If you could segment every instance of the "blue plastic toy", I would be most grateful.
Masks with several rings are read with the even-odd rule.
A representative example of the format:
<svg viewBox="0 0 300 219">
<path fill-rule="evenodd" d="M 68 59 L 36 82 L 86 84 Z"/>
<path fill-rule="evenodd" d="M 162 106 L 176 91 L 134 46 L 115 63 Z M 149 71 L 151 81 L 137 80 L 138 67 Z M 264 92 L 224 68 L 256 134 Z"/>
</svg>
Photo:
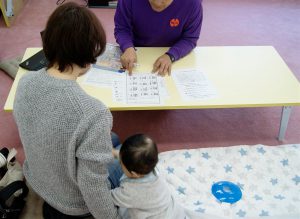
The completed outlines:
<svg viewBox="0 0 300 219">
<path fill-rule="evenodd" d="M 221 181 L 213 184 L 211 189 L 212 193 L 220 202 L 224 202 L 232 204 L 240 200 L 242 196 L 242 194 L 241 190 L 238 185 L 228 181 Z"/>
</svg>

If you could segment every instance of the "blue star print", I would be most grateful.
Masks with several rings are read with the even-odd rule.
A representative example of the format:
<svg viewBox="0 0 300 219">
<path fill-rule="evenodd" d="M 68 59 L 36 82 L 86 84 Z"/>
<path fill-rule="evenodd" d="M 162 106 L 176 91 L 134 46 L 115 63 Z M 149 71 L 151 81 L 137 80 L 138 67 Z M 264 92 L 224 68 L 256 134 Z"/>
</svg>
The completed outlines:
<svg viewBox="0 0 300 219">
<path fill-rule="evenodd" d="M 279 162 L 281 162 L 283 166 L 288 166 L 288 159 L 283 159 L 283 160 Z"/>
<path fill-rule="evenodd" d="M 198 201 L 193 204 L 195 205 L 199 205 L 204 204 L 202 202 Z"/>
<path fill-rule="evenodd" d="M 278 179 L 276 177 L 275 179 L 271 178 L 270 183 L 271 181 L 272 185 L 276 185 L 278 183 Z"/>
<path fill-rule="evenodd" d="M 247 151 L 242 148 L 239 150 L 239 151 L 241 155 L 242 156 L 246 156 L 247 155 Z"/>
<path fill-rule="evenodd" d="M 177 190 L 179 193 L 180 194 L 186 195 L 185 194 L 185 192 L 186 188 L 179 186 L 177 189 Z"/>
<path fill-rule="evenodd" d="M 202 153 L 202 157 L 206 159 L 209 159 L 210 157 L 210 155 L 206 152 L 207 153 Z"/>
<path fill-rule="evenodd" d="M 232 166 L 231 166 L 227 164 L 228 165 L 224 166 L 225 172 L 227 173 L 228 172 L 232 172 Z"/>
<path fill-rule="evenodd" d="M 274 196 L 275 199 L 281 200 L 285 199 L 285 197 L 281 195 Z"/>
<path fill-rule="evenodd" d="M 262 197 L 258 195 L 255 195 L 254 197 L 258 202 L 258 200 L 262 200 Z"/>
<path fill-rule="evenodd" d="M 269 212 L 267 211 L 262 210 L 260 214 L 258 215 L 261 216 L 269 216 Z"/>
<path fill-rule="evenodd" d="M 251 165 L 246 165 L 245 167 L 249 172 L 252 168 L 253 169 Z"/>
<path fill-rule="evenodd" d="M 242 211 L 241 208 L 236 214 L 240 217 L 244 217 L 246 215 L 246 211 Z"/>
<path fill-rule="evenodd" d="M 188 159 L 186 158 L 191 158 L 191 155 L 187 150 L 184 154 L 185 158 Z"/>
<path fill-rule="evenodd" d="M 172 174 L 171 173 L 173 174 L 174 172 L 174 168 L 168 167 L 167 168 L 168 174 Z"/>
<path fill-rule="evenodd" d="M 205 212 L 205 209 L 203 208 L 199 208 L 194 211 L 198 212 L 203 213 Z"/>
<path fill-rule="evenodd" d="M 261 148 L 257 148 L 257 152 L 262 154 L 262 155 L 267 152 L 262 148 L 264 147 L 259 147 Z"/>
<path fill-rule="evenodd" d="M 192 168 L 190 165 L 189 167 L 186 171 L 190 174 L 193 174 L 191 173 L 195 172 L 195 168 Z"/>
<path fill-rule="evenodd" d="M 299 182 L 300 184 L 300 177 L 297 175 L 291 180 L 295 181 L 295 183 L 297 186 Z"/>
</svg>

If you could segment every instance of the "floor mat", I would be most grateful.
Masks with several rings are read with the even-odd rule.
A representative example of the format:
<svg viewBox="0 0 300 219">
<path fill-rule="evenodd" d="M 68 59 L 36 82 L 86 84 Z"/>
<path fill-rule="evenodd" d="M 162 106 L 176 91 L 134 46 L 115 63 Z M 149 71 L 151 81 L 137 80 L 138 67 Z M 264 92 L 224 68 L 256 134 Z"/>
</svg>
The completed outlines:
<svg viewBox="0 0 300 219">
<path fill-rule="evenodd" d="M 237 146 L 213 148 L 204 148 L 184 150 L 179 150 L 164 152 L 160 154 L 160 160 L 158 167 L 160 174 L 164 176 L 174 196 L 184 207 L 189 212 L 196 216 L 193 218 L 201 218 L 209 215 L 214 218 L 300 218 L 300 144 L 294 144 L 292 145 L 270 146 L 261 145 L 249 146 Z M 239 186 L 242 192 L 242 199 L 233 204 L 221 203 L 212 195 L 211 190 L 212 184 L 219 181 L 229 181 L 234 183 Z"/>
</svg>

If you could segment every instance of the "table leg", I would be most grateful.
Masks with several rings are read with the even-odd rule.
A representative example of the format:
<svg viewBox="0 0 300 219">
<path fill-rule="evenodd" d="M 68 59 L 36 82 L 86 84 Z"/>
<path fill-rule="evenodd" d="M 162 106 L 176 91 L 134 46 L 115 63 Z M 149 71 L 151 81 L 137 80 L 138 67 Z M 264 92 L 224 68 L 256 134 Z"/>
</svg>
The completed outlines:
<svg viewBox="0 0 300 219">
<path fill-rule="evenodd" d="M 288 124 L 289 119 L 292 109 L 292 107 L 290 106 L 283 106 L 282 111 L 280 126 L 279 130 L 278 139 L 279 141 L 283 141 Z"/>
</svg>

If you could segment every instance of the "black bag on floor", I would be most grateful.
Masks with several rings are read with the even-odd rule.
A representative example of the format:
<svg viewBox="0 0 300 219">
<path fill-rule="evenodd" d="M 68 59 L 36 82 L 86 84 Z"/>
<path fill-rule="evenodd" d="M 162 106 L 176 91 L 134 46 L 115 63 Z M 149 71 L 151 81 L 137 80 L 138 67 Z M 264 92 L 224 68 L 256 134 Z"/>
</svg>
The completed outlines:
<svg viewBox="0 0 300 219">
<path fill-rule="evenodd" d="M 21 212 L 25 205 L 25 200 L 24 200 L 28 193 L 28 188 L 25 183 L 24 181 L 14 181 L 0 191 L 0 218 L 15 219 L 19 218 L 19 216 Z M 13 195 L 16 193 L 19 193 L 18 196 Z"/>
<path fill-rule="evenodd" d="M 17 162 L 15 158 L 17 152 L 14 148 L 9 150 L 6 148 L 2 148 L 0 151 L 0 218 L 17 219 L 25 205 L 25 198 L 28 193 L 28 188 L 25 183 L 21 165 Z"/>
</svg>

